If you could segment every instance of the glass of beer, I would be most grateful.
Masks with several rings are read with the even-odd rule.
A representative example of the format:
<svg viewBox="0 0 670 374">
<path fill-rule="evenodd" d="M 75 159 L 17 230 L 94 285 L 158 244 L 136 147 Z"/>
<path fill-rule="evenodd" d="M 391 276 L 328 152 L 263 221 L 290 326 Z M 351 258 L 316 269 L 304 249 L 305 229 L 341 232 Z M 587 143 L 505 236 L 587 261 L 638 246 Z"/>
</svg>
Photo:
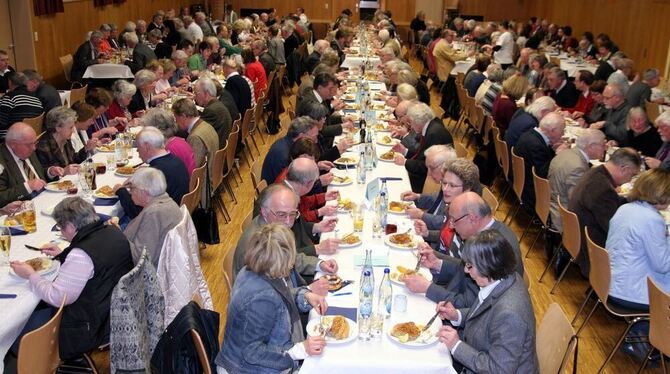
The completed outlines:
<svg viewBox="0 0 670 374">
<path fill-rule="evenodd" d="M 11 244 L 11 232 L 9 227 L 4 227 L 0 227 L 0 265 L 4 266 L 4 265 L 8 263 L 9 257 L 9 252 Z"/>
<path fill-rule="evenodd" d="M 22 215 L 24 230 L 29 233 L 32 233 L 36 231 L 36 216 L 34 204 L 32 201 L 25 201 L 22 205 Z"/>
<path fill-rule="evenodd" d="M 354 231 L 359 233 L 363 231 L 364 221 L 364 214 L 363 205 L 361 202 L 356 208 L 352 210 L 353 216 L 353 223 Z"/>
</svg>

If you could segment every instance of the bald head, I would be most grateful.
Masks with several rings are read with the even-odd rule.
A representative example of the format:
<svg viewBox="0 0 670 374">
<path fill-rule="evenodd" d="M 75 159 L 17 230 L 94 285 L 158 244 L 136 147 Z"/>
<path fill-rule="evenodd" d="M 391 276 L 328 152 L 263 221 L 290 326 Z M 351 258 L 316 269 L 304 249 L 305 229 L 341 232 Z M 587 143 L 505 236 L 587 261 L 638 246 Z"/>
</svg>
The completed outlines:
<svg viewBox="0 0 670 374">
<path fill-rule="evenodd" d="M 19 159 L 28 159 L 33 153 L 36 147 L 37 135 L 31 126 L 21 122 L 19 122 L 12 125 L 7 131 L 5 141 L 6 144 Z"/>
<path fill-rule="evenodd" d="M 491 208 L 477 193 L 469 191 L 461 194 L 453 199 L 449 207 L 449 219 L 448 223 L 452 225 L 462 239 L 466 240 L 482 230 L 488 225 L 492 218 Z"/>
<path fill-rule="evenodd" d="M 314 48 L 319 54 L 323 54 L 329 47 L 330 46 L 329 42 L 323 39 L 318 39 L 314 44 Z"/>
<path fill-rule="evenodd" d="M 299 157 L 291 162 L 288 168 L 288 171 L 286 179 L 296 190 L 300 196 L 301 196 L 309 192 L 312 188 L 314 183 L 319 176 L 319 172 L 317 164 L 313 159 L 306 157 Z"/>
</svg>

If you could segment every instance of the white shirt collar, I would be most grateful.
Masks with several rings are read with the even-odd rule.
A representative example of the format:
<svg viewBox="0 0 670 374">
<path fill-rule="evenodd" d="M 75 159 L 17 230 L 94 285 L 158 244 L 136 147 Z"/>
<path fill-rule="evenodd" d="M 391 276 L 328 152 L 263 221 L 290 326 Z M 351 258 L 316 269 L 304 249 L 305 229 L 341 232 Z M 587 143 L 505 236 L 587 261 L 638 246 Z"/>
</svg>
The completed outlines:
<svg viewBox="0 0 670 374">
<path fill-rule="evenodd" d="M 313 92 L 315 96 L 319 103 L 322 103 L 323 101 L 323 99 L 316 90 L 313 90 Z"/>
<path fill-rule="evenodd" d="M 490 220 L 480 231 L 483 231 L 491 228 L 495 222 L 495 220 L 492 216 Z"/>
<path fill-rule="evenodd" d="M 588 164 L 589 161 L 590 163 L 590 159 L 588 155 L 581 149 L 577 147 L 577 148 Z"/>
<path fill-rule="evenodd" d="M 557 93 L 566 86 L 567 82 L 567 80 L 563 80 L 562 84 L 556 89 L 556 93 Z"/>
<path fill-rule="evenodd" d="M 432 119 L 428 121 L 424 124 L 422 131 L 422 136 L 426 137 L 427 128 L 428 126 L 432 120 Z"/>
<path fill-rule="evenodd" d="M 589 96 L 590 92 L 590 90 L 588 89 L 582 92 L 582 96 L 586 98 Z"/>
<path fill-rule="evenodd" d="M 28 177 L 25 173 L 25 169 L 23 168 L 23 164 L 21 159 L 15 154 L 11 148 L 11 147 L 7 146 L 7 148 L 15 161 L 16 164 L 23 177 L 26 182 L 28 181 Z M 26 158 L 25 160 L 30 168 L 31 168 L 35 176 L 37 176 L 37 174 L 30 160 L 30 158 Z"/>
<path fill-rule="evenodd" d="M 187 132 L 190 134 L 192 130 L 192 129 L 199 119 L 201 117 L 194 117 L 189 125 L 187 129 Z"/>
<path fill-rule="evenodd" d="M 484 301 L 487 297 L 489 297 L 492 292 L 501 281 L 502 280 L 497 280 L 492 283 L 484 287 L 480 287 L 480 290 L 478 294 L 479 304 L 480 305 L 482 305 Z"/>
<path fill-rule="evenodd" d="M 165 153 L 159 154 L 146 160 L 146 164 L 148 164 L 154 160 L 168 155 L 170 153 L 169 151 L 165 151 Z"/>
<path fill-rule="evenodd" d="M 547 145 L 550 145 L 549 138 L 541 131 L 539 127 L 537 127 L 532 130 L 534 130 L 541 135 Z"/>
<path fill-rule="evenodd" d="M 226 77 L 228 80 L 231 76 L 238 75 L 239 75 L 239 73 L 235 71 L 232 72 L 228 75 Z"/>
</svg>

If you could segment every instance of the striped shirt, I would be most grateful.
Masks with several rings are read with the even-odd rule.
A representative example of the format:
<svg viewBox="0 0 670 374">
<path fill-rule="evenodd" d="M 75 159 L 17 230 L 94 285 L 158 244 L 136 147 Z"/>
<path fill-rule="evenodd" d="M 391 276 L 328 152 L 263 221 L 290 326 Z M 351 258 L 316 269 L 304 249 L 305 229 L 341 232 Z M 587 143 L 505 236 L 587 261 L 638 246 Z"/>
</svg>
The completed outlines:
<svg viewBox="0 0 670 374">
<path fill-rule="evenodd" d="M 94 266 L 90 257 L 82 250 L 77 248 L 73 248 L 60 268 L 58 275 L 52 282 L 43 278 L 35 272 L 29 279 L 31 286 L 33 292 L 44 301 L 52 306 L 59 307 L 64 297 L 66 298 L 66 305 L 72 304 L 78 299 L 88 280 L 94 276 Z"/>
<path fill-rule="evenodd" d="M 8 128 L 13 124 L 22 120 L 39 116 L 45 111 L 39 98 L 28 92 L 25 87 L 18 87 L 0 98 L 0 139 L 4 139 Z"/>
</svg>

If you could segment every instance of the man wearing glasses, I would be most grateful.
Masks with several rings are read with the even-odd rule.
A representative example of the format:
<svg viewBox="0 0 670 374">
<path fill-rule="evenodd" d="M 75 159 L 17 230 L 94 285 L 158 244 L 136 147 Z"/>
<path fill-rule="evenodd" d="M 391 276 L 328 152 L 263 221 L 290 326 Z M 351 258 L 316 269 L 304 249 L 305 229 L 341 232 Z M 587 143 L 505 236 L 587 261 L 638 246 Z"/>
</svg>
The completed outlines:
<svg viewBox="0 0 670 374">
<path fill-rule="evenodd" d="M 275 223 L 284 225 L 289 228 L 293 227 L 300 214 L 297 208 L 299 199 L 296 193 L 284 184 L 273 184 L 264 190 L 259 198 L 260 208 L 260 213 L 253 219 L 248 227 L 244 229 L 234 253 L 233 268 L 236 275 L 244 265 L 244 258 L 247 244 L 253 233 L 265 224 Z M 297 254 L 293 272 L 291 276 L 294 287 L 307 284 L 304 278 L 312 279 L 317 271 L 321 271 L 325 273 L 336 273 L 338 268 L 336 260 L 319 260 L 316 253 L 307 254 L 315 249 L 306 248 L 296 237 Z M 315 286 L 319 288 L 323 286 L 327 293 L 327 281 L 323 284 L 319 280 Z M 325 228 L 316 225 L 314 230 L 320 230 Z M 312 289 L 317 293 L 322 294 L 318 289 Z"/>
<path fill-rule="evenodd" d="M 593 129 L 601 129 L 605 134 L 608 140 L 617 142 L 612 145 L 618 145 L 625 146 L 628 140 L 627 133 L 628 129 L 626 124 L 626 120 L 630 107 L 620 87 L 615 84 L 608 84 L 605 88 L 602 95 L 604 105 L 606 109 L 603 116 L 597 122 L 591 123 L 589 127 Z"/>
<path fill-rule="evenodd" d="M 471 305 L 477 297 L 479 289 L 475 282 L 467 275 L 460 257 L 460 250 L 466 240 L 480 232 L 488 229 L 498 231 L 511 245 L 517 261 L 517 272 L 522 275 L 524 270 L 521 258 L 518 239 L 509 227 L 493 218 L 491 210 L 487 203 L 476 192 L 465 192 L 454 199 L 449 207 L 449 218 L 446 223 L 455 230 L 461 240 L 448 256 L 438 255 L 428 244 L 420 244 L 419 251 L 422 265 L 430 269 L 433 274 L 433 282 L 417 275 L 406 276 L 405 284 L 413 293 L 426 293 L 426 297 L 435 302 L 448 300 L 457 308 L 463 308 Z M 445 283 L 447 287 L 439 285 Z"/>
</svg>

